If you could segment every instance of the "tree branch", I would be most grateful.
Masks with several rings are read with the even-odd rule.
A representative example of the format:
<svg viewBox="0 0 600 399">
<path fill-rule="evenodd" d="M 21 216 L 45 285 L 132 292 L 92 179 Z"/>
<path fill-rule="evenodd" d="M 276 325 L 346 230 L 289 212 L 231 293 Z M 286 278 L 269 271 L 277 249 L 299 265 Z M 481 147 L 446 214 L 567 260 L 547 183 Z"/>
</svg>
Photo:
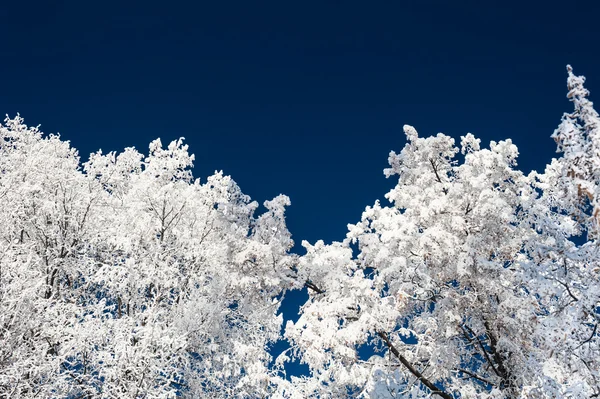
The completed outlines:
<svg viewBox="0 0 600 399">
<path fill-rule="evenodd" d="M 431 390 L 432 394 L 435 394 L 445 399 L 454 399 L 452 395 L 448 394 L 428 379 L 416 369 L 402 356 L 398 350 L 392 343 L 384 332 L 377 332 L 378 336 L 383 340 L 388 347 L 390 351 L 421 383 Z"/>
<path fill-rule="evenodd" d="M 483 344 L 479 338 L 474 332 L 473 330 L 466 325 L 461 325 L 461 329 L 462 327 L 464 332 L 465 327 L 473 337 L 473 338 L 478 344 L 486 359 L 488 363 L 492 368 L 496 375 L 497 375 L 502 378 L 504 378 L 503 377 L 500 372 L 496 367 L 489 355 Z M 467 336 L 466 332 L 464 336 Z"/>
<path fill-rule="evenodd" d="M 472 378 L 476 379 L 484 383 L 492 386 L 496 386 L 494 383 L 484 378 L 480 377 L 473 373 L 467 370 L 463 369 L 456 369 L 456 371 L 461 372 L 464 374 L 465 374 Z"/>
<path fill-rule="evenodd" d="M 579 345 L 576 347 L 578 348 L 591 341 L 595 335 L 597 330 L 598 324 L 597 322 L 594 326 L 593 330 L 589 338 L 584 341 Z"/>
<path fill-rule="evenodd" d="M 498 371 L 500 371 L 503 384 L 509 387 L 511 386 L 511 375 L 507 368 L 505 367 L 503 359 L 497 349 L 497 341 L 495 337 L 492 333 L 490 325 L 487 321 L 484 321 L 484 325 L 486 329 L 486 335 L 488 336 L 490 343 L 490 348 L 493 354 L 495 360 L 498 366 Z"/>
<path fill-rule="evenodd" d="M 437 167 L 432 158 L 430 161 L 431 164 L 437 180 L 440 184 L 444 184 L 443 183 L 438 173 Z M 442 188 L 443 191 L 446 196 L 448 192 L 448 189 L 446 188 Z"/>
<path fill-rule="evenodd" d="M 306 281 L 305 284 L 306 287 L 314 291 L 319 294 L 321 294 L 325 293 L 325 291 L 321 289 L 311 282 L 310 281 Z"/>
</svg>

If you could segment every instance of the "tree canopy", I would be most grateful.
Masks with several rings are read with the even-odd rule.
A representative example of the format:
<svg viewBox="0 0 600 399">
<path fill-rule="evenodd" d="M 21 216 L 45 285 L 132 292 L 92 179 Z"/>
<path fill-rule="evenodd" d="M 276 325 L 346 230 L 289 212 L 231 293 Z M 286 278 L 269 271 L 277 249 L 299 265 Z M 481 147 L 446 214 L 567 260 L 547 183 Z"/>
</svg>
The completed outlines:
<svg viewBox="0 0 600 399">
<path fill-rule="evenodd" d="M 181 138 L 164 147 L 159 139 L 151 142 L 147 156 L 130 147 L 119 153 L 93 153 L 85 163 L 67 141 L 24 124 L 22 117 L 7 118 L 0 128 L 0 398 L 200 398 L 428 398 L 588 398 L 600 396 L 600 269 L 598 240 L 600 211 L 600 119 L 584 86 L 585 79 L 568 67 L 568 97 L 574 105 L 553 134 L 560 156 L 549 163 L 544 171 L 525 174 L 517 168 L 518 150 L 511 140 L 491 142 L 487 148 L 470 132 L 457 141 L 444 133 L 422 138 L 412 126 L 404 126 L 406 145 L 399 153 L 391 152 L 385 175 L 398 181 L 383 200 L 369 206 L 340 242 L 303 242 L 305 255 L 291 253 L 293 242 L 285 223 L 285 208 L 291 202 L 284 194 L 264 203 L 265 213 L 230 178 L 219 171 L 202 182 L 191 175 L 194 159 Z M 284 321 L 279 309 L 287 292 L 306 288 L 310 294 L 297 321 Z M 308 364 L 309 374 L 286 376 L 285 365 L 292 360 Z M 280 339 L 289 342 L 289 349 L 274 357 L 270 348 Z"/>
</svg>

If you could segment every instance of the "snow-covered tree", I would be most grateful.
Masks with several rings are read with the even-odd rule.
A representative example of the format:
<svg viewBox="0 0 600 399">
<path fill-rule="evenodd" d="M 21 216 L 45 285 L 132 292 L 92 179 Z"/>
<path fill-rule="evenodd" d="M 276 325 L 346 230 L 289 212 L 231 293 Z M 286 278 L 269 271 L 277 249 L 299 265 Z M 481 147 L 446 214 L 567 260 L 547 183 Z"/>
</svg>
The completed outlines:
<svg viewBox="0 0 600 399">
<path fill-rule="evenodd" d="M 584 78 L 574 76 L 569 68 L 569 96 L 575 104 L 575 113 L 567 115 L 554 135 L 564 156 L 552 162 L 544 173 L 525 175 L 516 168 L 518 150 L 511 141 L 491 142 L 488 149 L 480 148 L 480 140 L 467 133 L 457 147 L 453 138 L 443 134 L 422 139 L 412 126 L 404 126 L 407 142 L 400 154 L 391 152 L 386 176 L 398 175 L 398 184 L 386 196 L 392 205 L 385 206 L 378 202 L 365 210 L 359 223 L 350 225 L 346 240 L 328 245 L 303 243 L 308 253 L 300 259 L 299 274 L 306 280 L 311 294 L 297 323 L 288 322 L 285 335 L 292 342 L 291 354 L 309 365 L 312 374 L 294 381 L 299 395 L 322 397 L 423 398 L 433 396 L 445 398 L 586 398 L 600 396 L 598 310 L 600 298 L 598 244 L 593 233 L 577 245 L 574 237 L 585 231 L 595 233 L 600 155 L 598 114 L 594 110 L 582 85 Z M 357 244 L 358 255 L 353 258 L 353 244 Z"/>
<path fill-rule="evenodd" d="M 37 128 L 28 128 L 19 117 L 6 120 L 0 131 L 0 339 L 0 397 L 130 398 L 201 397 L 254 397 L 266 395 L 271 388 L 268 346 L 279 337 L 282 319 L 277 314 L 280 303 L 276 298 L 290 283 L 289 274 L 293 258 L 287 252 L 293 244 L 284 222 L 284 208 L 290 201 L 283 195 L 265 203 L 267 212 L 255 218 L 256 203 L 243 194 L 232 179 L 217 172 L 203 184 L 193 179 L 189 170 L 194 159 L 180 139 L 163 148 L 159 139 L 151 143 L 148 158 L 129 147 L 121 154 L 97 152 L 80 168 L 77 152 L 57 136 L 43 137 Z"/>
</svg>

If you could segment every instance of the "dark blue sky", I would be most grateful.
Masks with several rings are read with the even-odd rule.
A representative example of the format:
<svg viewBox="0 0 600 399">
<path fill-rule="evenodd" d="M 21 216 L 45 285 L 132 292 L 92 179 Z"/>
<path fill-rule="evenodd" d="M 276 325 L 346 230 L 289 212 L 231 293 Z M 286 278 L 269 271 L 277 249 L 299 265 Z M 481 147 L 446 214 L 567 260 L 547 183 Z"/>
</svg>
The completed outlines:
<svg viewBox="0 0 600 399">
<path fill-rule="evenodd" d="M 555 145 L 549 137 L 570 105 L 565 98 L 566 63 L 572 63 L 576 73 L 589 76 L 588 86 L 600 99 L 599 10 L 598 2 L 463 2 L 396 1 L 392 2 L 267 2 L 229 1 L 199 2 L 90 2 L 4 1 L 0 6 L 0 39 L 2 43 L 0 113 L 21 113 L 29 124 L 41 124 L 44 132 L 59 132 L 79 149 L 83 158 L 100 147 L 106 152 L 133 145 L 146 152 L 149 141 L 160 136 L 164 143 L 183 135 L 197 158 L 194 176 L 204 178 L 218 168 L 233 176 L 244 192 L 261 202 L 283 192 L 292 198 L 287 221 L 296 241 L 342 240 L 348 223 L 358 222 L 363 208 L 383 196 L 392 184 L 382 174 L 390 150 L 400 150 L 404 144 L 402 124 L 413 124 L 423 136 L 443 131 L 456 137 L 470 131 L 486 142 L 510 137 L 519 145 L 523 169 L 541 168 L 554 155 Z"/>
</svg>

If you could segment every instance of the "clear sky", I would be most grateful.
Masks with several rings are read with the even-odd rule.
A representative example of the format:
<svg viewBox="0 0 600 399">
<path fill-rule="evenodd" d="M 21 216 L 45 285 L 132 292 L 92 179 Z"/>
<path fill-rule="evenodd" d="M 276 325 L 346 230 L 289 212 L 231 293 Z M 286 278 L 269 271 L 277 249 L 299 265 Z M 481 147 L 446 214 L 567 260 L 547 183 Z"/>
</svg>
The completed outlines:
<svg viewBox="0 0 600 399">
<path fill-rule="evenodd" d="M 41 1 L 3 1 L 0 6 L 1 75 L 0 113 L 21 114 L 29 125 L 41 124 L 45 132 L 58 132 L 80 150 L 83 159 L 101 147 L 105 152 L 133 145 L 145 152 L 150 141 L 159 136 L 166 143 L 183 135 L 196 157 L 195 176 L 203 179 L 217 169 L 231 175 L 248 195 L 261 202 L 283 192 L 292 198 L 287 221 L 295 240 L 343 240 L 347 224 L 358 221 L 365 206 L 384 196 L 393 183 L 382 176 L 390 149 L 399 151 L 404 144 L 402 124 L 413 124 L 423 136 L 444 132 L 456 138 L 470 131 L 484 141 L 512 138 L 521 150 L 520 166 L 526 171 L 540 169 L 555 155 L 555 144 L 549 137 L 570 105 L 566 99 L 566 63 L 573 64 L 576 73 L 587 75 L 593 99 L 600 101 L 599 1 L 523 1 L 516 3 L 488 1 L 362 1 L 270 2 L 256 1 L 147 1 L 139 2 Z M 284 304 L 285 318 L 293 317 L 305 293 L 295 293 Z M 293 374 L 304 370 L 292 367 Z"/>
</svg>

